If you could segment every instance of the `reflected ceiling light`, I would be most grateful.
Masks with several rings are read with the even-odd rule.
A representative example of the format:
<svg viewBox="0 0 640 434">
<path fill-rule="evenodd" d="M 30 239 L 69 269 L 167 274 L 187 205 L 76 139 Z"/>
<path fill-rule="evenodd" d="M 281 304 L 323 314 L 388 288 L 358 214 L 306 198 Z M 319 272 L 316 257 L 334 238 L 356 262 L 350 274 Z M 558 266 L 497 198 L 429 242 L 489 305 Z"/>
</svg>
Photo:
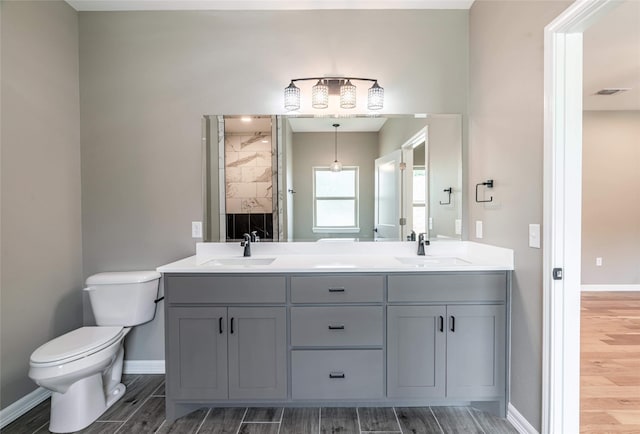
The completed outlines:
<svg viewBox="0 0 640 434">
<path fill-rule="evenodd" d="M 357 88 L 351 81 L 368 81 L 374 84 L 368 89 L 367 108 L 370 110 L 382 110 L 384 103 L 384 89 L 378 83 L 377 79 L 350 77 L 310 77 L 308 78 L 302 78 L 292 79 L 289 85 L 284 90 L 284 106 L 287 111 L 295 111 L 300 109 L 300 90 L 295 84 L 295 82 L 317 80 L 317 82 L 312 88 L 311 106 L 315 109 L 326 109 L 329 105 L 329 95 L 339 95 L 340 101 L 340 108 L 345 109 L 351 109 L 356 108 L 356 100 Z"/>
<path fill-rule="evenodd" d="M 337 135 L 338 127 L 341 125 L 336 123 L 332 125 L 335 129 L 335 142 L 334 140 L 335 146 L 335 157 L 334 161 L 330 166 L 330 170 L 333 172 L 340 172 L 342 169 L 342 165 L 343 164 L 338 161 L 337 152 L 338 148 Z"/>
</svg>

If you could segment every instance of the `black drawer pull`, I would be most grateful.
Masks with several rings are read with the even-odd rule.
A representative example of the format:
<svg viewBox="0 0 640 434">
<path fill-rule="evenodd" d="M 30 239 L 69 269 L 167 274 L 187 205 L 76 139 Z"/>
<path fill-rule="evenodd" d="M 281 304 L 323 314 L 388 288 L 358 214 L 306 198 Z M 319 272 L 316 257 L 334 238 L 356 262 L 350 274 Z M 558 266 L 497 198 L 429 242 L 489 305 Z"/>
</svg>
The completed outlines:
<svg viewBox="0 0 640 434">
<path fill-rule="evenodd" d="M 328 325 L 328 329 L 331 330 L 344 330 L 345 328 L 345 326 L 343 325 Z"/>
<path fill-rule="evenodd" d="M 444 318 L 443 316 L 439 316 L 439 331 L 442 332 L 444 331 Z"/>
<path fill-rule="evenodd" d="M 223 332 L 223 317 L 220 317 L 219 320 L 219 333 L 222 334 Z"/>
<path fill-rule="evenodd" d="M 234 320 L 233 316 L 230 320 L 230 334 L 233 334 L 234 332 Z"/>
<path fill-rule="evenodd" d="M 328 288 L 328 291 L 332 293 L 343 292 L 345 292 L 345 288 L 343 287 L 333 287 Z"/>
<path fill-rule="evenodd" d="M 455 332 L 455 318 L 456 317 L 452 316 L 449 318 L 451 319 L 451 323 L 450 330 L 451 332 Z"/>
<path fill-rule="evenodd" d="M 345 374 L 342 372 L 332 372 L 329 374 L 329 378 L 332 379 L 343 379 L 345 378 Z"/>
</svg>

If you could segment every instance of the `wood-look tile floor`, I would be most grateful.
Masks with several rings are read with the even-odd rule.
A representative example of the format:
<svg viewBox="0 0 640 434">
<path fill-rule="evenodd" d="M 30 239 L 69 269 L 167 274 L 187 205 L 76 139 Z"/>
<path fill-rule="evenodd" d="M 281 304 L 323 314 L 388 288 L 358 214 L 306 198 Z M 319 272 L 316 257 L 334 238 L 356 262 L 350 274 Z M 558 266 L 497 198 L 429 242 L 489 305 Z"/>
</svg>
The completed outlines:
<svg viewBox="0 0 640 434">
<path fill-rule="evenodd" d="M 580 421 L 582 433 L 640 433 L 640 292 L 585 292 L 581 298 L 581 414 Z"/>
<path fill-rule="evenodd" d="M 164 392 L 164 375 L 125 375 L 123 381 L 127 387 L 126 395 L 94 423 L 81 432 L 87 434 L 157 433 L 162 434 L 367 434 L 405 434 L 452 433 L 517 434 L 516 430 L 505 420 L 469 407 L 367 408 L 202 408 L 170 424 L 165 421 Z M 2 434 L 40 434 L 48 432 L 50 404 L 47 400 L 2 430 Z"/>
</svg>

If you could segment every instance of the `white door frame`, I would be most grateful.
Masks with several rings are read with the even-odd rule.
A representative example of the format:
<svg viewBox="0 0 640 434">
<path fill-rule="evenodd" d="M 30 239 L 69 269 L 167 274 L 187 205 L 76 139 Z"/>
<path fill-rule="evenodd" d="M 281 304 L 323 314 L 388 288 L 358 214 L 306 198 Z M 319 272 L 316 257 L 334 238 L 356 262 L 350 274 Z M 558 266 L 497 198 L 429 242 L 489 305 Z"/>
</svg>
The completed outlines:
<svg viewBox="0 0 640 434">
<path fill-rule="evenodd" d="M 578 0 L 545 28 L 544 39 L 545 66 L 544 75 L 545 106 L 544 113 L 544 203 L 543 298 L 543 354 L 542 433 L 579 433 L 580 359 L 580 316 L 582 149 L 582 31 L 622 2 L 618 0 Z M 562 268 L 562 280 L 552 280 L 553 268 Z"/>
</svg>

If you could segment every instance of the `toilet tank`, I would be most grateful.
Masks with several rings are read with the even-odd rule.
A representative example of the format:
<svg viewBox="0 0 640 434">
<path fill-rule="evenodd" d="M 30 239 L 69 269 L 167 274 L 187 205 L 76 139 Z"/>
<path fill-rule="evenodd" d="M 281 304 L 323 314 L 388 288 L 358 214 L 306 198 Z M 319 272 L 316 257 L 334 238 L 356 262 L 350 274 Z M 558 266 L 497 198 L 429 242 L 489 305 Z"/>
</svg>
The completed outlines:
<svg viewBox="0 0 640 434">
<path fill-rule="evenodd" d="M 155 271 L 130 271 L 126 272 L 108 272 L 92 275 L 86 281 L 87 288 L 84 289 L 89 294 L 91 306 L 98 326 L 118 326 L 129 327 L 145 323 L 152 320 L 155 315 L 156 305 L 155 301 L 158 294 L 159 281 L 161 274 Z"/>
</svg>

